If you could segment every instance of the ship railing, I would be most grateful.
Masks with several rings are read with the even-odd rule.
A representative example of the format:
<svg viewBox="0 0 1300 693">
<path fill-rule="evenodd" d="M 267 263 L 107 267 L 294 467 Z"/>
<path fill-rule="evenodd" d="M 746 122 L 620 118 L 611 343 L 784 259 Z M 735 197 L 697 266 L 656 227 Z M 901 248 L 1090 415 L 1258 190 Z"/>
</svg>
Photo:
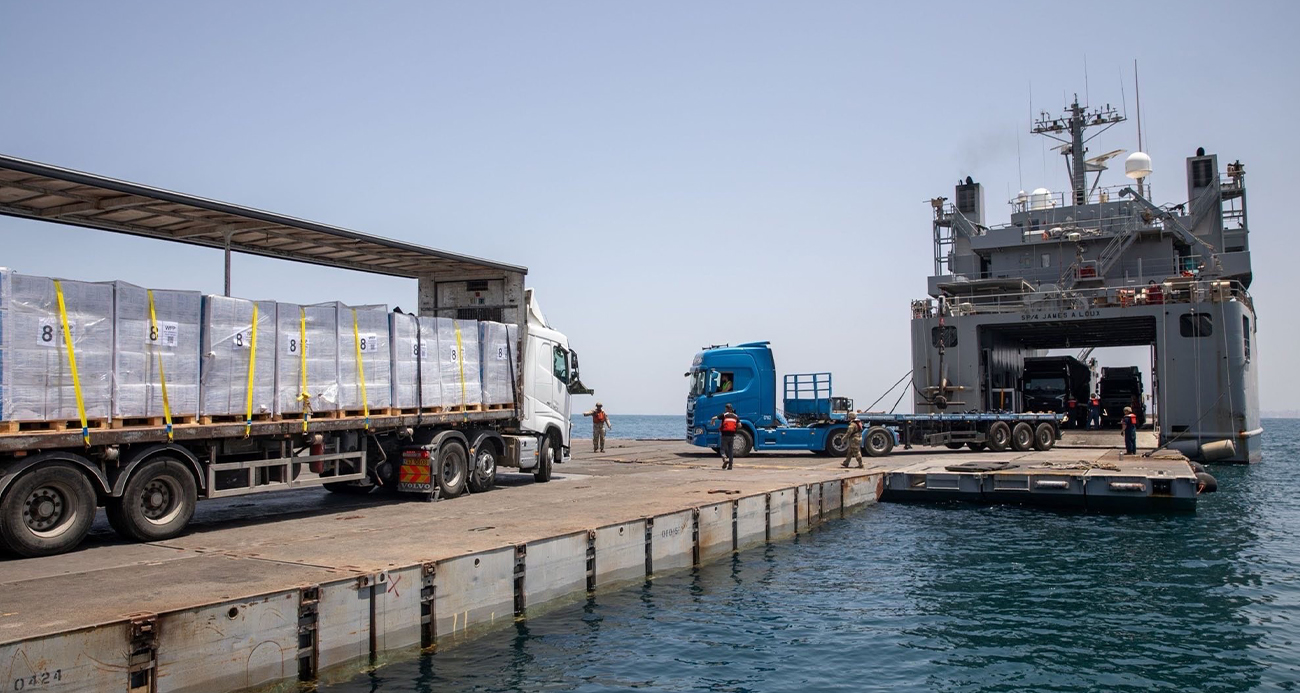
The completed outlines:
<svg viewBox="0 0 1300 693">
<path fill-rule="evenodd" d="M 1253 302 L 1246 288 L 1236 280 L 1201 279 L 1194 276 L 1177 276 L 1152 284 L 1113 284 L 1101 287 L 1080 289 L 1064 289 L 1050 288 L 1024 292 L 950 297 L 945 299 L 945 314 L 952 316 L 991 314 L 1033 313 L 1047 311 L 1084 311 L 1103 308 L 1122 308 L 1168 304 L 1188 304 L 1206 302 L 1241 301 L 1253 309 Z M 938 298 L 912 300 L 911 310 L 913 319 L 931 318 L 939 314 Z"/>
<path fill-rule="evenodd" d="M 1105 278 L 1106 284 L 1127 286 L 1147 284 L 1151 281 L 1161 282 L 1167 278 L 1177 276 L 1183 271 L 1194 271 L 1207 263 L 1203 255 L 1191 255 L 1180 259 L 1139 259 L 1119 263 L 1112 267 Z M 986 272 L 979 274 L 978 279 L 1021 279 L 1032 284 L 1058 283 L 1063 273 L 1061 268 L 1053 266 L 1045 268 L 1017 269 L 1012 272 Z"/>
</svg>

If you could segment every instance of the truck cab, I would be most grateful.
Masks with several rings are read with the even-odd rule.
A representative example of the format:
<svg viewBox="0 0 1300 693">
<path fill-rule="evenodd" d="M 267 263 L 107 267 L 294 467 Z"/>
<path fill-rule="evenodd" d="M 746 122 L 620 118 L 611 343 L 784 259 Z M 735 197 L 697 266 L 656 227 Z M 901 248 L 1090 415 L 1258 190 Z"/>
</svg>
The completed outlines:
<svg viewBox="0 0 1300 693">
<path fill-rule="evenodd" d="M 1104 367 L 1099 382 L 1099 396 L 1102 408 L 1101 421 L 1103 426 L 1118 426 L 1123 416 L 1123 408 L 1127 406 L 1132 408 L 1138 419 L 1138 426 L 1146 426 L 1146 410 L 1143 383 L 1141 373 L 1137 365 L 1127 367 Z"/>
<path fill-rule="evenodd" d="M 1068 415 L 1076 427 L 1085 425 L 1087 420 L 1087 409 L 1091 391 L 1092 372 L 1088 365 L 1071 356 L 1026 357 L 1022 379 L 1023 407 L 1024 412 L 1048 412 Z"/>
<path fill-rule="evenodd" d="M 567 336 L 550 326 L 540 308 L 532 289 L 527 289 L 526 296 L 525 337 L 523 347 L 523 409 L 520 421 L 522 431 L 539 435 L 544 440 L 548 438 L 559 442 L 562 452 L 556 462 L 560 462 L 568 456 L 571 445 L 571 396 L 575 394 L 592 394 L 580 381 L 578 355 L 570 346 Z"/>
<path fill-rule="evenodd" d="M 842 455 L 845 451 L 843 420 L 853 401 L 832 396 L 830 373 L 786 375 L 784 411 L 778 411 L 776 401 L 776 370 L 769 342 L 754 342 L 731 346 L 708 347 L 696 354 L 686 375 L 689 379 L 687 402 L 687 440 L 694 445 L 716 449 L 720 442 L 719 424 L 716 420 L 730 403 L 741 420 L 741 429 L 735 440 L 733 451 L 736 456 L 744 456 L 755 450 L 809 450 L 825 454 Z"/>
</svg>

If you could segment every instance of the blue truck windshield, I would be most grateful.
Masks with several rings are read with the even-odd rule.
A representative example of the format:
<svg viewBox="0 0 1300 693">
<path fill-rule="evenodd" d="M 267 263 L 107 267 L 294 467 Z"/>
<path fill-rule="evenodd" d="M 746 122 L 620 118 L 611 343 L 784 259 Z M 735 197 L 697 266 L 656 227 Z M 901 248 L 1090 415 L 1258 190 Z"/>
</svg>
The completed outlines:
<svg viewBox="0 0 1300 693">
<path fill-rule="evenodd" d="M 697 397 L 703 395 L 705 392 L 708 374 L 707 371 L 700 370 L 692 373 L 691 377 L 690 394 Z"/>
</svg>

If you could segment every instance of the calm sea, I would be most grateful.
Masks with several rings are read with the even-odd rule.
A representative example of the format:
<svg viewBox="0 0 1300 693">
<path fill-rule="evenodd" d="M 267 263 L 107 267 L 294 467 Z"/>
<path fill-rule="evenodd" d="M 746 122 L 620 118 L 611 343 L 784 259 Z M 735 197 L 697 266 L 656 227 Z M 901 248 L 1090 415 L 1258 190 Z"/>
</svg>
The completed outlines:
<svg viewBox="0 0 1300 693">
<path fill-rule="evenodd" d="M 610 414 L 610 423 L 613 427 L 607 434 L 607 438 L 638 439 L 663 439 L 684 440 L 686 433 L 686 418 L 684 413 L 677 415 L 624 415 Z M 574 438 L 591 439 L 592 423 L 590 417 L 584 417 L 580 413 L 572 417 Z"/>
<path fill-rule="evenodd" d="M 725 563 L 655 580 L 641 587 L 594 596 L 483 639 L 368 673 L 346 683 L 321 688 L 329 693 L 435 691 L 855 691 L 880 689 L 918 691 L 1231 691 L 1300 690 L 1300 466 L 1300 421 L 1266 421 L 1266 454 L 1262 465 L 1215 468 L 1221 492 L 1203 498 L 1196 514 L 1128 516 L 1001 507 L 879 504 L 787 543 L 756 549 Z"/>
</svg>

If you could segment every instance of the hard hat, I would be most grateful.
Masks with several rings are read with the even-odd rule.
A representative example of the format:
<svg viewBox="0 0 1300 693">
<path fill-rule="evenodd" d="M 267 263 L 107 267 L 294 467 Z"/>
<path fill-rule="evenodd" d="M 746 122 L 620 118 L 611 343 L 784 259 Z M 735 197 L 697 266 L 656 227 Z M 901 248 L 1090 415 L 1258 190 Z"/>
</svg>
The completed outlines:
<svg viewBox="0 0 1300 693">
<path fill-rule="evenodd" d="M 1123 408 L 1123 412 L 1126 414 L 1131 414 L 1132 412 L 1132 408 L 1127 406 Z"/>
<path fill-rule="evenodd" d="M 603 404 L 599 402 L 598 402 L 594 405 L 598 408 L 604 407 L 603 406 Z"/>
<path fill-rule="evenodd" d="M 847 419 L 852 420 L 856 419 L 856 415 L 855 412 L 850 411 L 847 415 Z"/>
</svg>

